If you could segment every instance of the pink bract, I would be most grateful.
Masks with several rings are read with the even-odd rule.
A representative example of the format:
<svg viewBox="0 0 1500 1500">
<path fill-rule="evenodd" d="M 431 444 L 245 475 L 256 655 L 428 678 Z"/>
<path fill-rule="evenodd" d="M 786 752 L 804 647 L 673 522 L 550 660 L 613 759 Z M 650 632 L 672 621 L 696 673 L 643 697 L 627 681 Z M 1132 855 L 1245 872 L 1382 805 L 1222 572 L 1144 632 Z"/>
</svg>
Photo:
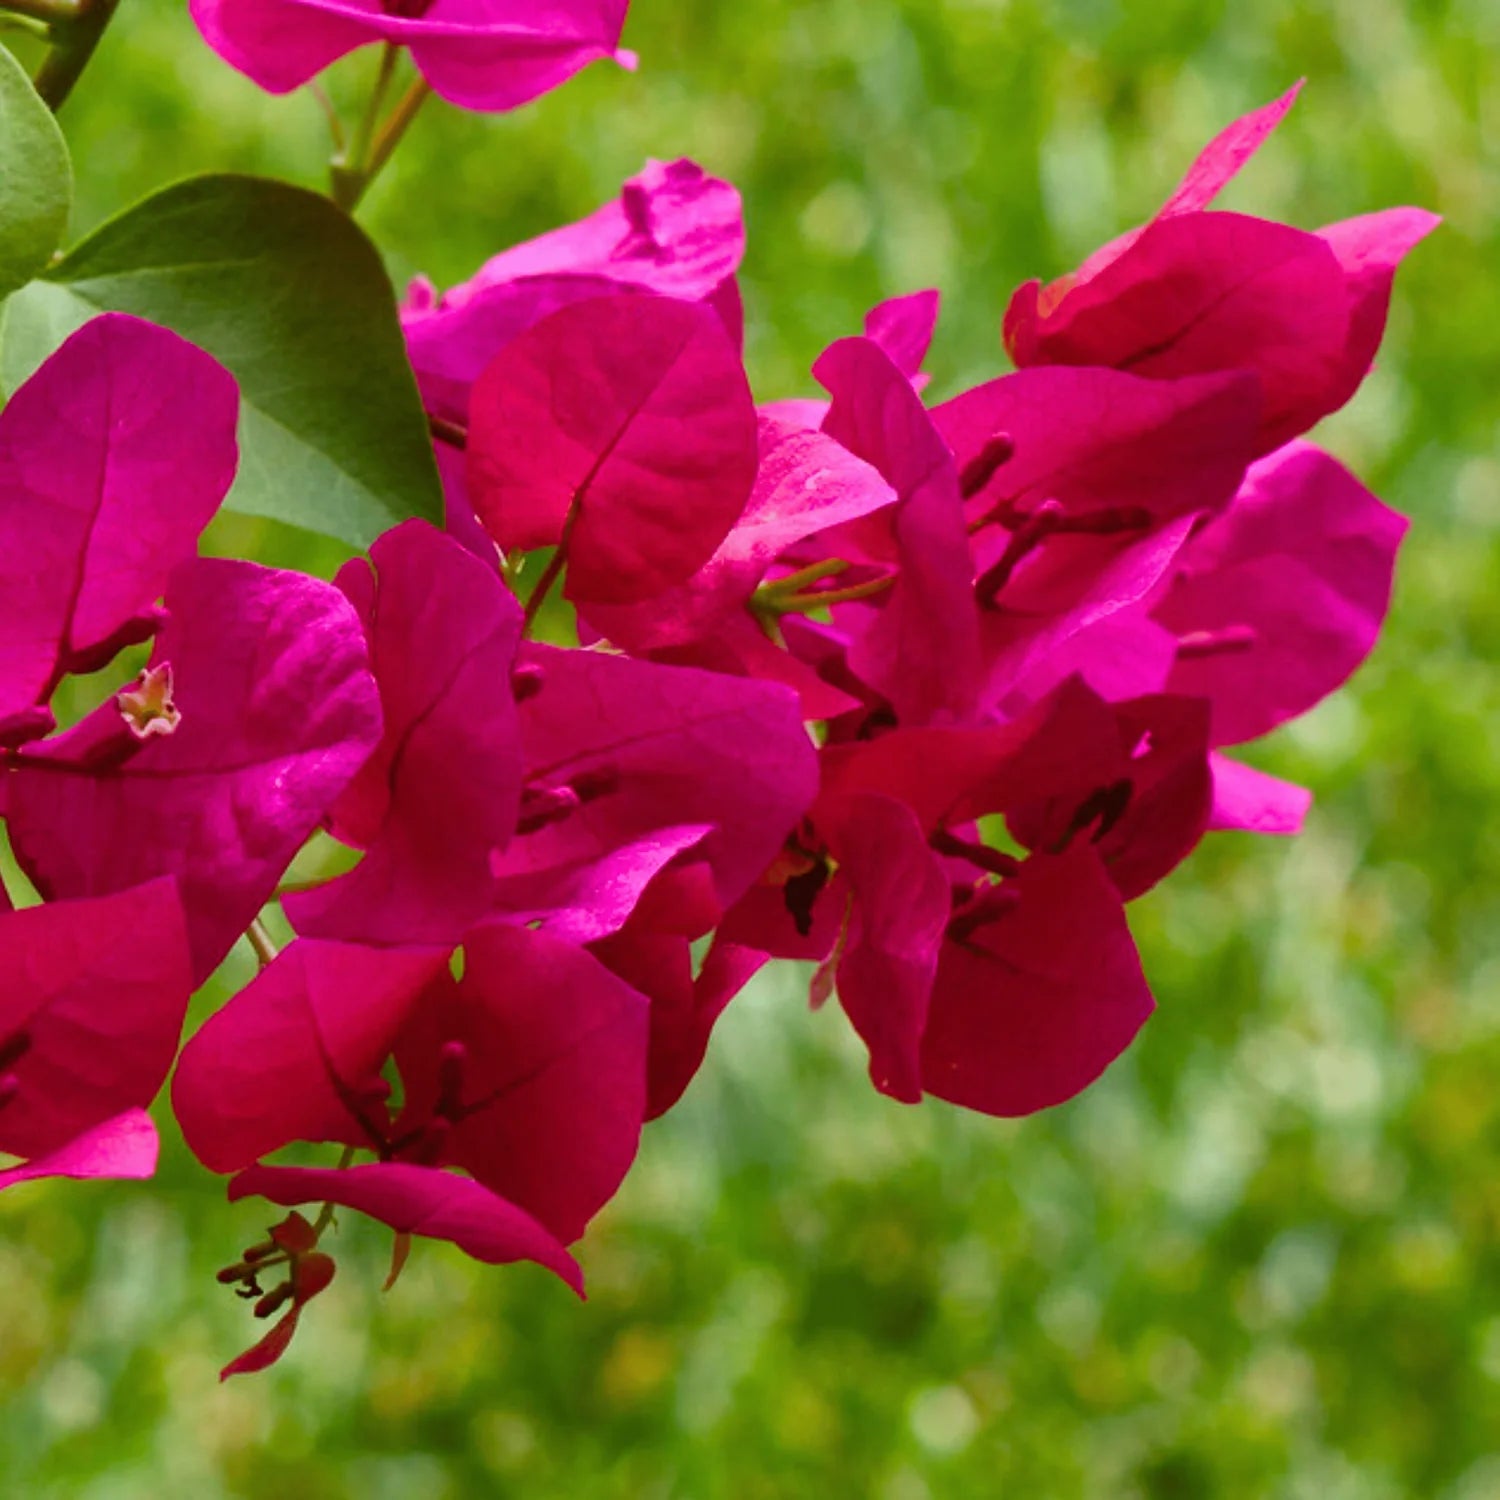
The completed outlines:
<svg viewBox="0 0 1500 1500">
<path fill-rule="evenodd" d="M 110 314 L 92 320 L 63 344 L 14 394 L 0 416 L 0 683 L 0 744 L 9 720 L 33 718 L 32 733 L 47 728 L 46 701 L 64 672 L 95 670 L 124 645 L 145 639 L 161 624 L 156 602 L 172 569 L 195 552 L 198 534 L 215 513 L 236 472 L 238 393 L 232 377 L 210 357 L 166 330 L 125 315 Z"/>
<path fill-rule="evenodd" d="M 339 591 L 317 580 L 237 561 L 193 560 L 176 569 L 165 593 L 168 622 L 154 643 L 153 666 L 171 666 L 179 723 L 173 733 L 141 739 L 126 731 L 117 701 L 109 701 L 69 732 L 24 749 L 9 774 L 7 816 L 18 862 L 46 898 L 117 892 L 167 873 L 176 876 L 187 919 L 196 982 L 201 984 L 271 896 L 287 865 L 380 740 L 380 710 L 358 617 Z"/>
<path fill-rule="evenodd" d="M 485 0 L 432 0 L 410 4 L 379 0 L 190 0 L 190 12 L 207 42 L 226 62 L 272 93 L 285 93 L 305 83 L 340 57 L 363 46 L 382 41 L 404 47 L 435 92 L 456 105 L 480 111 L 512 110 L 559 86 L 589 63 L 606 57 L 633 68 L 634 57 L 618 47 L 629 0 Z"/>
<path fill-rule="evenodd" d="M 874 467 L 897 493 L 898 502 L 889 512 L 862 524 L 854 536 L 871 562 L 900 561 L 889 593 L 871 604 L 851 606 L 857 620 L 848 658 L 851 671 L 891 702 L 902 722 L 911 724 L 963 718 L 973 710 L 979 680 L 978 629 L 971 585 L 972 572 L 956 466 L 951 453 L 904 374 L 874 341 L 854 337 L 836 343 L 819 358 L 813 372 L 834 399 L 822 430 Z"/>
<path fill-rule="evenodd" d="M 506 345 L 550 313 L 572 303 L 632 289 L 694 302 L 717 299 L 732 283 L 743 256 L 745 239 L 739 194 L 729 183 L 711 176 L 692 160 L 653 162 L 622 186 L 619 197 L 583 220 L 508 249 L 490 260 L 467 282 L 438 295 L 424 282 L 413 283 L 401 315 L 410 355 L 425 402 L 437 414 L 465 425 L 471 384 Z"/>
<path fill-rule="evenodd" d="M 689 668 L 665 666 L 605 654 L 529 645 L 519 655 L 523 670 L 535 671 L 538 686 L 519 709 L 528 791 L 536 826 L 512 842 L 497 863 L 510 910 L 528 911 L 527 888 L 532 881 L 550 882 L 597 862 L 609 852 L 668 831 L 701 824 L 709 831 L 693 841 L 693 855 L 709 869 L 719 907 L 731 905 L 766 868 L 817 792 L 817 761 L 793 694 L 781 687 Z M 638 866 L 639 890 L 656 870 Z"/>
<path fill-rule="evenodd" d="M 1401 259 L 1440 222 L 1422 209 L 1396 209 L 1310 233 L 1245 215 L 1208 211 L 1207 204 L 1251 155 L 1290 106 L 1296 90 L 1220 133 L 1155 220 L 1097 252 L 1079 271 L 1045 287 L 1031 281 L 1016 291 L 1004 318 L 1005 343 L 1017 365 L 1098 365 L 1161 379 L 1239 369 L 1255 373 L 1264 394 L 1256 452 L 1267 454 L 1346 403 L 1368 371 L 1383 330 L 1392 281 Z"/>
<path fill-rule="evenodd" d="M 473 505 L 486 530 L 504 550 L 566 545 L 568 598 L 610 604 L 635 603 L 688 578 L 706 562 L 746 508 L 757 467 L 757 419 L 741 361 L 711 309 L 658 297 L 617 296 L 580 303 L 553 314 L 504 349 L 476 384 L 470 414 L 467 480 Z"/>
<path fill-rule="evenodd" d="M 333 808 L 330 822 L 335 835 L 367 853 L 355 871 L 316 890 L 286 898 L 286 913 L 301 933 L 376 944 L 453 943 L 492 905 L 491 856 L 506 847 L 514 831 L 521 793 L 522 756 L 510 675 L 522 626 L 520 607 L 496 574 L 450 538 L 422 521 L 410 521 L 380 537 L 370 549 L 370 567 L 356 560 L 337 579 L 363 619 L 385 724 L 380 746 Z"/>
<path fill-rule="evenodd" d="M 0 1151 L 34 1159 L 32 1175 L 47 1171 L 73 1176 L 55 1163 L 84 1169 L 97 1160 L 102 1167 L 115 1157 L 93 1155 L 122 1146 L 125 1164 L 139 1158 L 139 1133 L 126 1125 L 123 1134 L 80 1140 L 92 1130 L 151 1103 L 171 1067 L 192 986 L 182 911 L 174 881 L 165 879 L 96 899 L 57 902 L 0 915 L 0 962 L 7 977 L 0 999 Z"/>
<path fill-rule="evenodd" d="M 284 1207 L 326 1201 L 370 1215 L 400 1233 L 449 1240 L 477 1260 L 494 1265 L 529 1260 L 548 1268 L 582 1296 L 582 1272 L 563 1246 L 530 1216 L 468 1178 L 434 1168 L 400 1163 L 373 1163 L 343 1170 L 268 1166 L 256 1166 L 234 1176 L 229 1185 L 230 1201 L 259 1196 Z"/>
<path fill-rule="evenodd" d="M 48 1178 L 142 1180 L 154 1175 L 160 1146 L 155 1126 L 143 1109 L 131 1109 L 86 1131 L 63 1146 L 23 1164 L 0 1171 L 0 1190 L 23 1182 Z"/>
<path fill-rule="evenodd" d="M 1374 646 L 1390 600 L 1396 554 L 1407 527 L 1406 520 L 1382 504 L 1341 465 L 1311 444 L 1292 444 L 1254 466 L 1234 503 L 1186 546 L 1176 579 L 1152 617 L 1179 637 L 1179 657 L 1168 683 L 1171 691 L 1199 695 L 1213 702 L 1213 743 L 1233 744 L 1256 738 L 1311 707 L 1347 679 Z"/>
</svg>

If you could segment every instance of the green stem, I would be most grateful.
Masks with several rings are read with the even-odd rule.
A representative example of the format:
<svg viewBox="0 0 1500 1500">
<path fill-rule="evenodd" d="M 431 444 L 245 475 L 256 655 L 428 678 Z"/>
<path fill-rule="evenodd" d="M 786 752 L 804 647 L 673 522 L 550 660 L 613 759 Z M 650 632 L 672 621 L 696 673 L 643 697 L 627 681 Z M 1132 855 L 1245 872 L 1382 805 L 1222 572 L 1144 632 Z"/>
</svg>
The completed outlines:
<svg viewBox="0 0 1500 1500">
<path fill-rule="evenodd" d="M 757 591 L 763 597 L 793 594 L 824 579 L 838 576 L 848 570 L 851 564 L 844 559 L 830 559 L 812 564 L 797 571 L 763 583 Z"/>
<path fill-rule="evenodd" d="M 385 166 L 432 90 L 424 78 L 418 77 L 411 84 L 396 105 L 375 139 L 367 170 L 367 184 L 374 179 Z"/>
<path fill-rule="evenodd" d="M 68 13 L 50 21 L 52 45 L 33 80 L 37 93 L 55 113 L 64 103 L 93 54 L 120 0 L 76 0 L 68 9 Z M 49 4 L 52 0 L 29 0 L 33 4 Z"/>
<path fill-rule="evenodd" d="M 824 607 L 861 600 L 879 595 L 892 586 L 895 577 L 889 575 L 837 590 L 812 591 L 804 594 L 759 596 L 753 600 L 754 608 L 759 612 L 776 616 L 794 613 L 808 613 Z"/>
<path fill-rule="evenodd" d="M 19 15 L 0 14 L 0 32 L 17 33 L 32 37 L 45 43 L 49 41 L 51 36 L 50 28 L 44 23 Z"/>
<path fill-rule="evenodd" d="M 372 183 L 385 166 L 430 92 L 426 79 L 416 78 L 398 101 L 385 121 L 376 129 L 378 114 L 393 77 L 399 48 L 388 42 L 382 53 L 380 70 L 365 113 L 348 148 L 337 155 L 333 160 L 331 193 L 336 203 L 347 212 L 352 213 Z"/>
<path fill-rule="evenodd" d="M 4 0 L 3 9 L 13 15 L 22 16 L 41 22 L 49 26 L 68 25 L 78 20 L 81 13 L 80 0 Z"/>
<path fill-rule="evenodd" d="M 268 930 L 258 917 L 249 924 L 246 935 L 255 952 L 261 968 L 267 968 L 278 956 L 278 951 Z"/>
<path fill-rule="evenodd" d="M 334 1219 L 336 1207 L 332 1202 L 324 1202 L 314 1225 L 314 1234 L 316 1239 L 320 1239 Z M 335 1170 L 345 1171 L 351 1166 L 356 1152 L 354 1147 L 345 1146 Z"/>
</svg>

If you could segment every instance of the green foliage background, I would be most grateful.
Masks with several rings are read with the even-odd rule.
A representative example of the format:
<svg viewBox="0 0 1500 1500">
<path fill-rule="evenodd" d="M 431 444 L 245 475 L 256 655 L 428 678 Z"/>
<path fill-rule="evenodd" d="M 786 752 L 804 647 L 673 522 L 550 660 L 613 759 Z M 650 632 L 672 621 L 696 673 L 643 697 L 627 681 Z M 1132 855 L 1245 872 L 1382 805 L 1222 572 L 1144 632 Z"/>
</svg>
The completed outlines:
<svg viewBox="0 0 1500 1500">
<path fill-rule="evenodd" d="M 219 1387 L 216 1369 L 253 1334 L 246 1312 L 211 1277 L 261 1226 L 173 1147 L 153 1187 L 25 1187 L 0 1197 L 0 1494 L 32 1500 L 277 1497 L 749 1500 L 787 1496 L 1357 1500 L 1496 1500 L 1500 1489 L 1500 247 L 1500 9 L 1493 0 L 1161 0 L 1131 7 L 1090 0 L 639 0 L 626 37 L 643 58 L 635 78 L 604 68 L 520 115 L 490 120 L 430 106 L 362 214 L 400 278 L 421 269 L 448 285 L 503 245 L 594 207 L 647 157 L 692 154 L 743 187 L 752 238 L 745 278 L 752 370 L 761 396 L 810 392 L 809 361 L 884 294 L 939 284 L 947 307 L 931 363 L 938 395 L 999 369 L 997 318 L 1014 283 L 1060 271 L 1152 209 L 1217 126 L 1307 75 L 1304 100 L 1227 201 L 1307 226 L 1406 200 L 1440 209 L 1448 223 L 1403 272 L 1381 368 L 1322 438 L 1415 521 L 1387 640 L 1354 686 L 1266 747 L 1260 762 L 1311 785 L 1319 797 L 1307 836 L 1290 845 L 1220 837 L 1134 912 L 1161 1009 L 1129 1056 L 1076 1104 L 1014 1125 L 877 1099 L 837 1011 L 807 1016 L 791 979 L 760 987 L 730 1010 L 704 1073 L 679 1111 L 648 1131 L 638 1169 L 585 1248 L 587 1308 L 536 1269 L 484 1270 L 441 1246 L 421 1247 L 395 1294 L 379 1295 L 387 1237 L 351 1218 L 340 1234 L 341 1274 L 278 1371 Z M 163 181 L 200 170 L 248 169 L 320 184 L 327 140 L 311 98 L 266 99 L 204 49 L 178 0 L 127 0 L 63 118 L 79 182 L 74 237 Z M 333 545 L 237 521 L 218 540 L 326 573 Z M 341 69 L 336 97 L 360 97 L 372 59 Z"/>
</svg>

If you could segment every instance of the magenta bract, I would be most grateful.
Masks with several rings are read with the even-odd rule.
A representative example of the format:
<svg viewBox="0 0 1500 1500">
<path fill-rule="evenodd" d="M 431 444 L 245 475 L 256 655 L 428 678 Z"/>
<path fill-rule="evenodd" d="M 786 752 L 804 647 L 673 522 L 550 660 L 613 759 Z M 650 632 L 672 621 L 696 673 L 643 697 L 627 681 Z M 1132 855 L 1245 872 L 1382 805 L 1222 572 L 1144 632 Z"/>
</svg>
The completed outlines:
<svg viewBox="0 0 1500 1500">
<path fill-rule="evenodd" d="M 142 1180 L 155 1175 L 159 1146 L 156 1128 L 143 1109 L 131 1109 L 86 1131 L 64 1145 L 20 1165 L 0 1170 L 0 1190 L 22 1182 L 57 1177 L 81 1180 L 104 1179 Z"/>
<path fill-rule="evenodd" d="M 743 255 L 745 239 L 739 193 L 730 185 L 686 159 L 667 163 L 653 162 L 623 185 L 619 197 L 581 221 L 506 250 L 485 264 L 470 280 L 438 296 L 427 283 L 414 283 L 401 314 L 411 360 L 428 409 L 466 426 L 471 385 L 506 345 L 551 313 L 572 303 L 634 289 L 691 302 L 722 300 L 723 288 L 731 287 Z"/>
<path fill-rule="evenodd" d="M 382 945 L 433 943 L 452 945 L 492 904 L 490 860 L 513 836 L 521 796 L 522 756 L 510 676 L 521 631 L 521 609 L 495 573 L 450 538 L 417 520 L 384 534 L 370 549 L 370 567 L 356 560 L 337 579 L 363 619 L 385 727 L 380 746 L 331 811 L 334 835 L 368 852 L 355 870 L 332 883 L 287 899 L 286 911 L 300 933 Z"/>
<path fill-rule="evenodd" d="M 284 1207 L 326 1201 L 367 1214 L 401 1233 L 451 1241 L 475 1259 L 494 1265 L 529 1260 L 548 1268 L 582 1295 L 582 1273 L 564 1247 L 534 1219 L 470 1179 L 431 1167 L 391 1162 L 355 1166 L 345 1170 L 258 1166 L 237 1174 L 229 1184 L 230 1201 L 259 1196 Z"/>
<path fill-rule="evenodd" d="M 520 652 L 521 669 L 535 672 L 536 688 L 519 709 L 528 787 L 522 802 L 522 831 L 497 862 L 509 910 L 530 911 L 526 887 L 535 880 L 549 885 L 616 850 L 671 831 L 689 829 L 693 856 L 708 868 L 719 908 L 728 907 L 764 871 L 817 792 L 817 760 L 792 693 L 781 687 L 683 667 L 669 667 L 602 654 L 532 645 Z M 660 867 L 649 861 L 637 870 L 637 893 Z"/>
<path fill-rule="evenodd" d="M 1152 617 L 1179 637 L 1178 659 L 1168 683 L 1172 692 L 1200 695 L 1213 703 L 1213 743 L 1232 744 L 1255 738 L 1308 709 L 1341 684 L 1371 651 L 1389 605 L 1396 553 L 1408 525 L 1328 455 L 1308 444 L 1292 444 L 1254 466 L 1234 503 L 1186 546 L 1178 575 Z"/>
<path fill-rule="evenodd" d="M 1106 366 L 1158 379 L 1231 370 L 1250 370 L 1260 381 L 1263 400 L 1255 451 L 1268 453 L 1345 404 L 1367 372 L 1382 333 L 1393 274 L 1402 257 L 1439 223 L 1434 215 L 1406 208 L 1312 233 L 1248 216 L 1207 211 L 1207 204 L 1271 131 L 1295 98 L 1295 91 L 1225 130 L 1201 157 L 1155 220 L 1106 247 L 1076 272 L 1045 288 L 1033 281 L 1018 289 L 1004 317 L 1005 342 L 1017 365 Z"/>
<path fill-rule="evenodd" d="M 192 983 L 182 909 L 173 880 L 165 879 L 99 898 L 57 902 L 0 915 L 0 960 L 7 977 L 0 999 L 0 1152 L 34 1159 L 29 1175 L 114 1175 L 105 1167 L 141 1161 L 143 1134 L 129 1123 L 84 1141 L 89 1132 L 152 1102 L 175 1057 Z"/>
<path fill-rule="evenodd" d="M 562 84 L 588 63 L 606 57 L 631 67 L 635 59 L 618 47 L 629 0 L 554 0 L 542 7 L 530 0 L 434 0 L 430 3 L 404 4 L 379 0 L 190 0 L 190 12 L 207 42 L 226 62 L 272 93 L 285 93 L 305 83 L 339 58 L 360 47 L 383 40 L 406 48 L 434 91 L 452 103 L 474 110 L 499 111 L 514 109 Z"/>
<path fill-rule="evenodd" d="M 877 471 L 828 436 L 762 416 L 759 422 L 759 466 L 748 504 L 710 559 L 683 584 L 657 592 L 649 601 L 630 606 L 587 605 L 586 619 L 615 644 L 639 656 L 673 650 L 672 658 L 728 671 L 735 659 L 746 675 L 757 676 L 765 654 L 742 645 L 747 629 L 768 645 L 764 632 L 747 611 L 754 593 L 778 557 L 804 538 L 893 504 L 897 495 Z"/>
<path fill-rule="evenodd" d="M 172 1104 L 188 1145 L 210 1170 L 231 1173 L 296 1140 L 331 1142 L 377 1149 L 387 1142 L 386 1092 L 379 1075 L 397 1036 L 427 989 L 448 968 L 448 949 L 380 949 L 300 938 L 208 1021 L 185 1046 L 173 1083 Z"/>
<path fill-rule="evenodd" d="M 834 399 L 823 430 L 880 472 L 899 498 L 878 529 L 868 522 L 857 535 L 871 561 L 900 560 L 889 594 L 870 605 L 850 606 L 859 616 L 874 611 L 873 619 L 858 622 L 848 655 L 850 670 L 891 703 L 902 722 L 911 724 L 966 717 L 973 709 L 978 688 L 978 629 L 971 585 L 972 573 L 956 466 L 951 453 L 904 374 L 874 341 L 854 337 L 835 344 L 820 357 L 813 372 Z"/>
<path fill-rule="evenodd" d="M 646 999 L 591 955 L 561 940 L 496 921 L 484 924 L 466 936 L 463 980 L 438 986 L 426 996 L 396 1045 L 406 1101 L 395 1126 L 396 1138 L 415 1137 L 414 1159 L 458 1164 L 492 1191 L 523 1208 L 565 1244 L 577 1239 L 618 1187 L 635 1156 L 645 1107 L 648 1006 Z"/>
<path fill-rule="evenodd" d="M 470 414 L 468 481 L 472 503 L 485 528 L 505 551 L 567 543 L 569 598 L 608 604 L 633 603 L 687 579 L 706 562 L 740 516 L 750 495 L 757 464 L 757 417 L 742 366 L 717 316 L 707 307 L 658 297 L 616 296 L 580 303 L 555 313 L 506 347 L 476 383 Z"/>
<path fill-rule="evenodd" d="M 1083 847 L 1058 856 L 1044 855 L 1028 860 L 1016 878 L 1018 897 L 1015 906 L 962 941 L 943 944 L 922 1046 L 921 1067 L 925 1089 L 936 1096 L 994 1116 L 1024 1115 L 1071 1098 L 1093 1081 L 1126 1048 L 1154 1009 L 1118 895 L 1095 852 Z"/>
<path fill-rule="evenodd" d="M 210 357 L 166 330 L 121 314 L 96 318 L 67 340 L 11 398 L 0 417 L 0 729 L 2 744 L 7 722 L 43 707 L 63 673 L 94 670 L 108 662 L 122 645 L 147 638 L 161 623 L 157 603 L 171 569 L 194 553 L 198 535 L 217 510 L 237 467 L 238 390 L 229 374 Z M 45 714 L 30 721 L 33 733 L 48 727 Z"/>
<path fill-rule="evenodd" d="M 163 874 L 175 874 L 187 916 L 195 982 L 204 980 L 272 894 L 285 868 L 380 740 L 379 702 L 358 617 L 339 591 L 317 580 L 236 561 L 194 560 L 177 568 L 164 595 L 169 620 L 154 644 L 152 664 L 172 667 L 174 702 L 180 721 L 173 733 L 143 738 L 127 731 L 117 701 L 108 702 L 72 730 L 23 750 L 9 774 L 7 816 L 18 862 L 46 898 L 122 891 Z"/>
</svg>

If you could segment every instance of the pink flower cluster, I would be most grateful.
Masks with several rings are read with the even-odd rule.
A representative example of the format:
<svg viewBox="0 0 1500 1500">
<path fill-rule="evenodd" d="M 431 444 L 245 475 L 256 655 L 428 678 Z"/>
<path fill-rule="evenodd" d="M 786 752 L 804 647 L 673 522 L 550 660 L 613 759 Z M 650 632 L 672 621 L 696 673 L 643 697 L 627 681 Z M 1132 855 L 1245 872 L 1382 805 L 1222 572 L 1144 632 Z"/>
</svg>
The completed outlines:
<svg viewBox="0 0 1500 1500">
<path fill-rule="evenodd" d="M 929 408 L 921 369 L 938 308 L 934 293 L 883 304 L 813 366 L 828 399 L 755 405 L 743 366 L 737 270 L 745 246 L 737 193 L 690 163 L 654 164 L 589 219 L 502 253 L 452 292 L 414 287 L 403 320 L 448 490 L 449 526 L 398 525 L 328 583 L 194 552 L 235 470 L 234 384 L 208 357 L 154 326 L 111 315 L 77 333 L 0 414 L 0 796 L 13 850 L 44 904 L 0 916 L 10 979 L 0 1003 L 0 1149 L 22 1159 L 0 1186 L 33 1176 L 147 1176 L 156 1152 L 147 1107 L 171 1069 L 189 996 L 271 901 L 292 858 L 319 828 L 360 855 L 346 873 L 282 900 L 296 937 L 181 1050 L 171 1096 L 187 1144 L 236 1198 L 346 1206 L 410 1235 L 444 1238 L 488 1263 L 532 1259 L 582 1287 L 569 1247 L 621 1184 L 645 1122 L 673 1106 L 700 1066 L 718 1015 L 770 956 L 813 961 L 813 1004 L 837 994 L 884 1094 L 1018 1116 L 1070 1099 L 1125 1049 L 1153 1008 L 1124 912 L 1215 828 L 1294 833 L 1309 797 L 1223 753 L 1302 713 L 1346 679 L 1377 639 L 1404 522 L 1301 434 L 1349 398 L 1372 363 L 1397 263 L 1436 221 L 1406 208 L 1306 232 L 1208 206 L 1291 104 L 1289 94 L 1216 138 L 1158 216 L 1053 285 L 1018 290 L 1003 324 L 1017 370 Z M 282 1321 L 229 1372 L 270 1364 L 330 1276 L 323 1215 L 291 1214 L 222 1276 Z M 49 734 L 56 684 L 151 636 L 147 670 L 71 729 Z M 298 1142 L 344 1147 L 341 1168 L 271 1164 Z M 580 646 L 542 644 L 569 605 Z"/>
</svg>

